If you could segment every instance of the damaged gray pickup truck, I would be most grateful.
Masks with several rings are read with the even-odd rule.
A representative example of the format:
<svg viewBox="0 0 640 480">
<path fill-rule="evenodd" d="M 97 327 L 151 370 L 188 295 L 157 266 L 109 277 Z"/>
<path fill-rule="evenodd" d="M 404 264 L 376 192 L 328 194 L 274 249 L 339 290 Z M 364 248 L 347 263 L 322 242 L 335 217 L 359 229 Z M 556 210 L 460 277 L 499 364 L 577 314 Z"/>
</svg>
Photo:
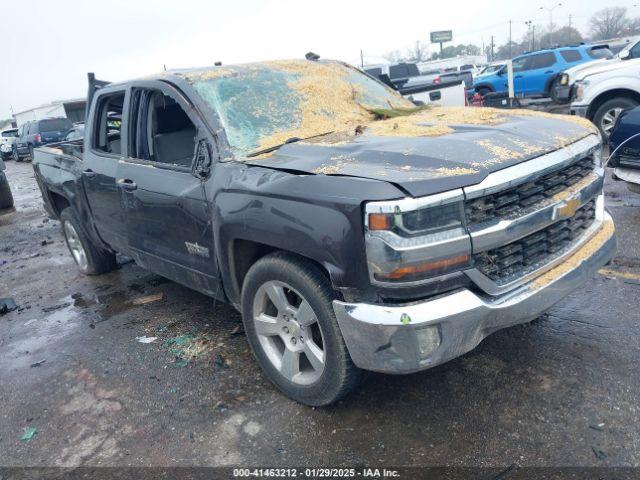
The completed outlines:
<svg viewBox="0 0 640 480">
<path fill-rule="evenodd" d="M 115 252 L 124 254 L 143 267 L 240 309 L 249 343 L 264 373 L 288 396 L 308 405 L 327 405 L 356 387 L 364 370 L 392 373 L 408 373 L 430 368 L 468 352 L 495 330 L 532 320 L 582 284 L 615 255 L 614 225 L 604 206 L 600 138 L 595 128 L 583 119 L 494 109 L 417 107 L 359 70 L 335 61 L 279 61 L 168 72 L 140 80 L 116 84 L 90 82 L 86 139 L 36 149 L 34 167 L 48 213 L 60 221 L 69 248 L 82 273 L 97 274 L 116 268 Z"/>
</svg>

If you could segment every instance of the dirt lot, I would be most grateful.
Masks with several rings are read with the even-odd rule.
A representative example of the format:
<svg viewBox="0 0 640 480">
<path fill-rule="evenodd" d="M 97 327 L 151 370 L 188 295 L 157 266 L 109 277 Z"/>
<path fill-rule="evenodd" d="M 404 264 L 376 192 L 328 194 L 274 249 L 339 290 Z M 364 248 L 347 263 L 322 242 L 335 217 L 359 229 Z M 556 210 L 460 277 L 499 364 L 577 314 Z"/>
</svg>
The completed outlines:
<svg viewBox="0 0 640 480">
<path fill-rule="evenodd" d="M 116 272 L 98 277 L 80 276 L 63 242 L 58 222 L 46 219 L 30 163 L 7 162 L 7 171 L 16 200 L 16 212 L 0 215 L 0 297 L 12 296 L 20 308 L 0 317 L 0 457 L 4 466 L 151 465 L 359 465 L 548 466 L 640 466 L 640 329 L 640 199 L 618 182 L 608 182 L 608 204 L 618 226 L 619 252 L 616 260 L 591 281 L 535 322 L 495 333 L 468 355 L 431 370 L 408 376 L 372 375 L 357 392 L 331 408 L 313 409 L 297 404 L 278 394 L 257 368 L 241 330 L 237 311 L 124 261 Z M 30 440 L 20 440 L 28 426 L 38 429 Z M 152 343 L 141 343 L 142 337 L 158 337 Z"/>
</svg>

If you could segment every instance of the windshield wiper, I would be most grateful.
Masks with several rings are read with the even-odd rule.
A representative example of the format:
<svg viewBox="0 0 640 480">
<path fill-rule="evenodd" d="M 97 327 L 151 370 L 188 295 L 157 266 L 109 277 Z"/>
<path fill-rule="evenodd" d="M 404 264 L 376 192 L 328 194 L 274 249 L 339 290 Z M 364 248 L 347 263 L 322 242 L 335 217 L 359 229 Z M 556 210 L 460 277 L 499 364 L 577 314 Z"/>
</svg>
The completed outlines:
<svg viewBox="0 0 640 480">
<path fill-rule="evenodd" d="M 246 155 L 247 158 L 255 157 L 263 154 L 270 153 L 277 150 L 283 146 L 289 144 L 311 139 L 321 137 L 335 132 L 333 131 L 323 133 L 303 138 L 294 137 L 287 139 L 284 143 L 270 147 L 260 150 L 252 152 Z"/>
</svg>

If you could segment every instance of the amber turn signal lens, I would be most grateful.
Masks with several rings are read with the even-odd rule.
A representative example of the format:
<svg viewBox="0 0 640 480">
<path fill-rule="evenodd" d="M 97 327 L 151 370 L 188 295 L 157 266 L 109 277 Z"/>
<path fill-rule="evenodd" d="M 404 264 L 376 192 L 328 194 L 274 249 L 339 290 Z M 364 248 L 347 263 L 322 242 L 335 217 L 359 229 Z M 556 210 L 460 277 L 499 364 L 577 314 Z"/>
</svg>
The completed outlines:
<svg viewBox="0 0 640 480">
<path fill-rule="evenodd" d="M 391 230 L 391 225 L 390 216 L 386 214 L 369 214 L 369 230 Z"/>
<path fill-rule="evenodd" d="M 425 263 L 412 266 L 400 267 L 385 275 L 381 275 L 379 276 L 390 280 L 398 280 L 405 277 L 427 272 L 439 272 L 448 270 L 454 267 L 468 263 L 470 259 L 470 255 L 462 255 L 433 262 Z"/>
</svg>

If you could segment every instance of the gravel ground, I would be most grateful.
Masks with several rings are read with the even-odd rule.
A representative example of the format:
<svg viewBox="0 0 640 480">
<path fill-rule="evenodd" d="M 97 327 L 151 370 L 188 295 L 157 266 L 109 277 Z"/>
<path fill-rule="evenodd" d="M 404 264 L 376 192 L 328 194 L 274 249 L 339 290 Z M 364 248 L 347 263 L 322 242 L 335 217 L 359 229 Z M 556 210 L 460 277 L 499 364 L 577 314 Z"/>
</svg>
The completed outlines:
<svg viewBox="0 0 640 480">
<path fill-rule="evenodd" d="M 0 214 L 0 296 L 12 296 L 20 308 L 0 317 L 0 464 L 4 466 L 98 466 L 337 465 L 562 466 L 640 466 L 640 374 L 638 368 L 640 308 L 640 196 L 628 192 L 623 184 L 607 180 L 607 198 L 619 232 L 619 253 L 614 263 L 538 320 L 495 333 L 469 354 L 431 370 L 407 376 L 371 375 L 358 391 L 331 408 L 314 409 L 299 405 L 277 393 L 255 364 L 241 330 L 239 314 L 232 308 L 145 271 L 124 259 L 116 272 L 97 277 L 80 276 L 65 246 L 58 222 L 46 219 L 30 163 L 7 162 L 7 171 L 16 201 L 16 211 Z M 38 429 L 31 441 L 20 440 L 27 427 Z M 138 337 L 158 337 L 151 343 L 141 343 Z"/>
</svg>

